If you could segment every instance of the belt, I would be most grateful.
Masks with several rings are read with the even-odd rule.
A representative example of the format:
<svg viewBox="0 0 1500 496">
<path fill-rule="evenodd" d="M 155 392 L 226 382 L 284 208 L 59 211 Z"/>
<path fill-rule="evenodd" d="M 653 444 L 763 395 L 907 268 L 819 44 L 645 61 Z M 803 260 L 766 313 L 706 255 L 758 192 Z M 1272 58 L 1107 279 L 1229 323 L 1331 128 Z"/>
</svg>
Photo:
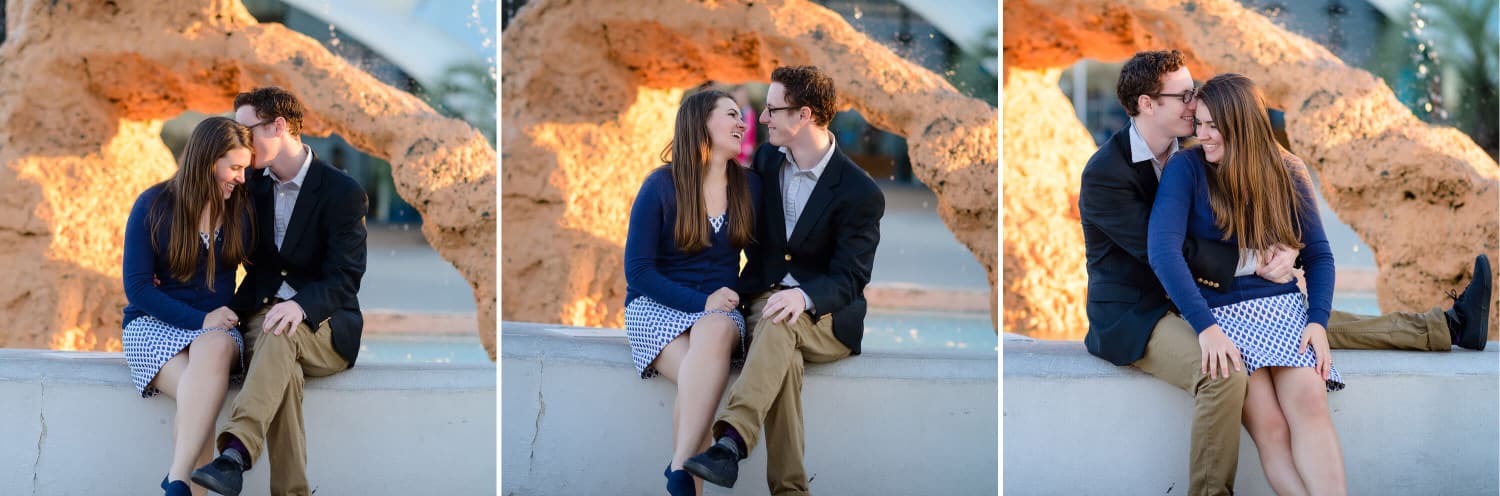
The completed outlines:
<svg viewBox="0 0 1500 496">
<path fill-rule="evenodd" d="M 784 285 L 778 282 L 771 285 L 771 290 L 779 290 L 796 289 L 800 287 L 794 285 L 790 286 L 788 285 Z"/>
</svg>

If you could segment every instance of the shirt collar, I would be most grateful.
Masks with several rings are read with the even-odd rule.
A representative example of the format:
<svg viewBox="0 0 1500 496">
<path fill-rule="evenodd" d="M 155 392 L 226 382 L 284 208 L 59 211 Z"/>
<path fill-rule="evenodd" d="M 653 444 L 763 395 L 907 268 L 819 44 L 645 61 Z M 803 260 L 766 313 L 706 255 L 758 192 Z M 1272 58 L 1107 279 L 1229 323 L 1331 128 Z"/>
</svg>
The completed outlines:
<svg viewBox="0 0 1500 496">
<path fill-rule="evenodd" d="M 283 181 L 274 174 L 271 167 L 265 167 L 264 175 L 273 179 L 277 184 L 284 185 L 288 183 L 301 187 L 313 158 L 313 153 L 309 145 L 303 144 L 303 148 L 306 152 L 307 156 L 295 177 L 289 181 Z"/>
<path fill-rule="evenodd" d="M 820 178 L 830 161 L 837 146 L 835 137 L 833 133 L 829 130 L 829 149 L 817 164 L 809 171 L 815 181 Z M 778 150 L 784 154 L 788 163 L 795 169 L 792 173 L 801 172 L 790 151 L 786 146 L 781 146 Z"/>
<path fill-rule="evenodd" d="M 1132 157 L 1130 161 L 1134 162 L 1151 161 L 1155 164 L 1157 160 L 1150 147 L 1139 133 L 1133 118 L 1131 121 L 1129 133 Z M 1177 139 L 1172 139 L 1167 155 L 1169 156 L 1179 150 L 1179 144 Z"/>
</svg>

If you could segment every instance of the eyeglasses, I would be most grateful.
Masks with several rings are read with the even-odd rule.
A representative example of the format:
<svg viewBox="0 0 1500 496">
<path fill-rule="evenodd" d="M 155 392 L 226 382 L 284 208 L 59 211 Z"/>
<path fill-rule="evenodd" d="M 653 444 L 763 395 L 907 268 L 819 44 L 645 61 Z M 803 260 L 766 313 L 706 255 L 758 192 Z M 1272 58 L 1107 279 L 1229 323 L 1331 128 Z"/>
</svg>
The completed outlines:
<svg viewBox="0 0 1500 496">
<path fill-rule="evenodd" d="M 802 106 L 791 106 L 791 105 L 780 107 L 773 107 L 768 105 L 765 109 L 765 111 L 768 115 L 773 113 L 777 111 L 785 110 L 800 109 Z"/>
<path fill-rule="evenodd" d="M 1154 97 L 1171 97 L 1178 98 L 1185 104 L 1190 104 L 1196 95 L 1198 89 L 1194 88 L 1180 93 L 1152 93 L 1147 95 Z"/>
<path fill-rule="evenodd" d="M 257 127 L 268 124 L 274 123 L 277 118 L 271 118 L 252 125 L 247 126 L 247 129 L 253 130 Z"/>
</svg>

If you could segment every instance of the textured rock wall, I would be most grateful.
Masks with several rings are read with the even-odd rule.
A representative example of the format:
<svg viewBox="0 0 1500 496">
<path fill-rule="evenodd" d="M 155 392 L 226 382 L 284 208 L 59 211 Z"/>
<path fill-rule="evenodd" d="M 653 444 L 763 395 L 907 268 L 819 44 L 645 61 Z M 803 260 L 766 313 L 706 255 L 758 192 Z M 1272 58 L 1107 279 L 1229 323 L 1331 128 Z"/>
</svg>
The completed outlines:
<svg viewBox="0 0 1500 496">
<path fill-rule="evenodd" d="M 593 326 L 622 326 L 625 287 L 622 254 L 630 206 L 642 180 L 659 162 L 657 155 L 671 138 L 671 127 L 683 90 L 710 80 L 726 83 L 767 80 L 776 66 L 811 64 L 828 71 L 839 89 L 841 105 L 855 108 L 873 125 L 907 137 L 916 176 L 938 194 L 940 217 L 986 268 L 992 288 L 996 279 L 996 181 L 998 126 L 993 106 L 963 96 L 938 76 L 904 60 L 850 27 L 835 13 L 802 0 L 697 2 L 682 1 L 542 1 L 526 5 L 504 33 L 502 193 L 505 319 Z"/>
<path fill-rule="evenodd" d="M 7 321 L 0 329 L 0 346 L 118 349 L 123 297 L 119 265 L 124 224 L 137 193 L 170 175 L 177 166 L 159 137 L 162 121 L 189 110 L 211 113 L 229 112 L 234 94 L 259 85 L 280 85 L 301 96 L 309 111 L 305 133 L 321 136 L 336 132 L 358 148 L 391 162 L 398 193 L 424 215 L 424 236 L 444 258 L 456 266 L 473 288 L 479 312 L 479 335 L 493 359 L 495 351 L 495 151 L 479 133 L 461 121 L 440 116 L 415 97 L 385 85 L 322 48 L 317 42 L 277 24 L 258 24 L 237 0 L 75 1 L 11 0 L 7 5 L 7 40 L 0 47 L 0 254 L 0 269 L 18 283 L 0 285 L 0 308 Z"/>
<path fill-rule="evenodd" d="M 1081 339 L 1087 326 L 1081 307 L 1084 287 L 1070 284 L 1068 297 L 1053 294 L 1060 287 L 1033 283 L 1032 274 L 1045 273 L 1071 282 L 1087 279 L 1078 254 L 1050 257 L 1010 248 L 1062 240 L 1048 214 L 1075 209 L 1079 170 L 1094 147 L 1081 126 L 1064 118 L 1016 120 L 1010 116 L 1045 112 L 1011 107 L 1034 102 L 1057 116 L 1072 115 L 1072 106 L 1058 104 L 1052 89 L 1038 86 L 1030 74 L 1067 67 L 1081 59 L 1122 60 L 1137 51 L 1176 48 L 1187 54 L 1195 77 L 1204 81 L 1216 73 L 1237 72 L 1255 79 L 1273 106 L 1284 109 L 1292 149 L 1321 175 L 1321 192 L 1335 211 L 1372 247 L 1380 273 L 1377 285 L 1380 304 L 1386 310 L 1420 311 L 1449 304 L 1442 292 L 1467 284 L 1474 255 L 1481 252 L 1500 259 L 1497 216 L 1500 205 L 1498 164 L 1458 130 L 1425 124 L 1411 114 L 1377 77 L 1347 65 L 1318 44 L 1284 30 L 1257 13 L 1228 0 L 1068 0 L 1044 3 L 1013 0 L 1004 3 L 1004 48 L 1007 137 L 1019 132 L 1052 142 L 1028 142 L 1006 139 L 1006 331 Z M 1012 194 L 1037 194 L 1039 201 L 1053 202 L 1068 196 L 1070 205 L 1018 212 L 1009 209 Z M 1011 174 L 1011 169 L 1069 175 L 1061 191 L 1056 178 L 1024 173 Z M 1491 338 L 1498 328 L 1492 305 Z M 1075 211 L 1069 229 L 1078 231 Z"/>
</svg>

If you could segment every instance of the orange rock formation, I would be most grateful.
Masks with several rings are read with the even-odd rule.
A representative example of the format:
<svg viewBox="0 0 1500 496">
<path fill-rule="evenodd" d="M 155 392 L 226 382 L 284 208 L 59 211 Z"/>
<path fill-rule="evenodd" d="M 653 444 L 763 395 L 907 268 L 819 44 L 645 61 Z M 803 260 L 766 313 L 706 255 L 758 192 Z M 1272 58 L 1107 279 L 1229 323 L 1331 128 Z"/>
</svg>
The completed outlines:
<svg viewBox="0 0 1500 496">
<path fill-rule="evenodd" d="M 726 83 L 767 80 L 775 66 L 813 64 L 827 71 L 836 82 L 843 105 L 855 108 L 872 124 L 908 138 L 915 175 L 938 194 L 940 217 L 986 268 L 992 289 L 995 283 L 997 127 L 994 107 L 962 95 L 943 79 L 903 59 L 852 28 L 835 13 L 802 0 L 693 2 L 540 1 L 524 7 L 504 33 L 502 194 L 505 319 L 619 327 L 623 322 L 624 276 L 622 254 L 631 203 L 645 174 L 660 164 L 658 154 L 671 137 L 671 126 L 684 89 L 711 80 Z"/>
<path fill-rule="evenodd" d="M 1442 292 L 1468 283 L 1473 256 L 1481 252 L 1500 259 L 1497 220 L 1500 174 L 1497 163 L 1458 130 L 1424 123 L 1412 115 L 1380 80 L 1362 70 L 1348 66 L 1320 45 L 1291 33 L 1232 0 L 1067 0 L 1043 4 L 1025 0 L 1005 2 L 1004 50 L 1006 115 L 1005 328 L 1010 331 L 1081 340 L 1087 327 L 1082 308 L 1086 276 L 1083 268 L 1076 205 L 1080 169 L 1095 147 L 1056 90 L 1056 71 L 1083 59 L 1122 60 L 1139 50 L 1180 49 L 1189 56 L 1189 68 L 1200 81 L 1223 71 L 1244 74 L 1256 80 L 1273 106 L 1284 109 L 1292 150 L 1315 169 L 1329 205 L 1373 248 L 1379 270 L 1378 297 L 1383 310 L 1421 311 L 1449 304 Z M 1056 253 L 1034 247 L 1062 242 Z M 1492 306 L 1491 339 L 1496 335 L 1496 307 Z M 1031 201 L 1053 205 L 1012 208 Z M 1044 275 L 1061 281 L 1042 283 Z"/>
<path fill-rule="evenodd" d="M 479 132 L 461 121 L 440 116 L 414 96 L 385 85 L 322 48 L 318 42 L 276 24 L 258 24 L 237 0 L 178 0 L 124 2 L 15 0 L 8 3 L 6 40 L 0 47 L 0 228 L 0 268 L 13 282 L 0 286 L 0 309 L 6 317 L 0 346 L 118 349 L 123 297 L 120 274 L 124 222 L 137 193 L 175 171 L 174 160 L 159 137 L 163 121 L 188 110 L 210 113 L 229 112 L 235 93 L 260 85 L 281 85 L 302 97 L 309 111 L 305 132 L 316 136 L 336 132 L 360 149 L 391 162 L 398 193 L 423 214 L 425 238 L 471 283 L 479 311 L 479 333 L 487 351 L 494 357 L 495 303 L 495 152 Z"/>
</svg>

